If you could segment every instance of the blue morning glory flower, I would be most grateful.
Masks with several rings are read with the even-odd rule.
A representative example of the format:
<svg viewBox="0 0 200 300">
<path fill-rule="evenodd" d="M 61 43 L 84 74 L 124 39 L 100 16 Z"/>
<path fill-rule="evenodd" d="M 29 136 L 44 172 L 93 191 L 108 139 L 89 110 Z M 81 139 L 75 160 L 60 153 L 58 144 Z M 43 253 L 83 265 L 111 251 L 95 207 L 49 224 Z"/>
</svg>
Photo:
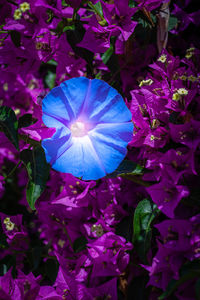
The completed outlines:
<svg viewBox="0 0 200 300">
<path fill-rule="evenodd" d="M 73 78 L 64 82 L 59 86 L 52 89 L 50 93 L 44 98 L 42 103 L 43 117 L 42 117 L 44 124 L 48 127 L 52 127 L 56 128 L 55 134 L 50 138 L 42 140 L 42 146 L 45 152 L 47 161 L 51 164 L 53 169 L 66 173 L 70 173 L 85 180 L 95 180 L 103 177 L 107 174 L 113 172 L 119 165 L 126 155 L 127 151 L 126 147 L 128 143 L 132 138 L 133 126 L 131 119 L 131 114 L 120 94 L 105 82 L 101 80 L 95 79 L 91 80 L 83 76 L 78 78 Z"/>
</svg>

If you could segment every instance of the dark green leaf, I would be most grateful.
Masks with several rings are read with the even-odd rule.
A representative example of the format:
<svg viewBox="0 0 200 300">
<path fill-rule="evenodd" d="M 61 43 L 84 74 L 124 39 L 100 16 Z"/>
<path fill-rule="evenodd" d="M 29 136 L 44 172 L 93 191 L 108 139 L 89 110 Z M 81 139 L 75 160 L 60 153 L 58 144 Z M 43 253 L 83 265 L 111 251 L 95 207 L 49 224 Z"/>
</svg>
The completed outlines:
<svg viewBox="0 0 200 300">
<path fill-rule="evenodd" d="M 47 9 L 46 12 L 48 16 L 48 20 L 47 18 L 46 23 L 51 23 L 54 17 L 54 14 L 52 10 L 51 9 Z"/>
<path fill-rule="evenodd" d="M 138 23 L 134 31 L 134 39 L 136 39 L 140 44 L 141 49 L 148 47 L 149 43 L 154 42 L 155 42 L 156 38 L 156 26 L 154 26 L 156 19 L 151 13 L 149 17 L 147 16 L 140 10 L 138 10 L 134 15 L 133 17 L 134 21 L 138 22 Z"/>
<path fill-rule="evenodd" d="M 55 85 L 56 74 L 52 72 L 51 73 L 50 69 L 45 77 L 45 82 L 49 89 L 53 89 Z"/>
<path fill-rule="evenodd" d="M 53 66 L 57 66 L 59 64 L 53 59 L 50 60 L 45 64 Z"/>
<path fill-rule="evenodd" d="M 0 249 L 3 249 L 8 248 L 7 237 L 5 234 L 1 233 L 0 236 Z"/>
<path fill-rule="evenodd" d="M 78 20 L 75 24 L 75 28 L 72 30 L 70 30 L 66 31 L 66 33 L 67 39 L 70 44 L 72 47 L 72 48 L 77 44 L 81 42 L 84 36 L 85 32 L 85 28 L 84 28 L 82 23 L 79 21 Z M 66 24 L 64 27 L 68 25 L 70 25 L 71 24 Z"/>
<path fill-rule="evenodd" d="M 107 65 L 108 65 L 109 69 L 113 72 L 116 72 L 117 71 L 119 67 L 117 58 L 115 54 L 115 47 L 116 37 L 111 37 L 110 42 L 110 47 L 104 54 L 103 53 L 101 57 L 103 62 Z M 113 66 L 112 64 L 115 60 L 115 65 Z"/>
<path fill-rule="evenodd" d="M 42 255 L 42 247 L 37 246 L 31 249 L 31 258 L 33 266 L 32 270 L 36 270 L 38 267 L 40 263 Z"/>
<path fill-rule="evenodd" d="M 198 259 L 191 261 L 185 263 L 181 268 L 179 273 L 180 277 L 179 280 L 172 279 L 169 283 L 167 287 L 165 292 L 159 297 L 159 300 L 161 300 L 165 299 L 173 294 L 173 293 L 178 287 L 186 282 L 186 281 L 194 279 L 200 277 L 200 260 Z"/>
<path fill-rule="evenodd" d="M 86 236 L 82 236 L 78 238 L 74 241 L 73 245 L 73 249 L 75 253 L 77 253 L 85 249 L 86 249 L 86 245 L 88 241 L 87 240 L 85 237 Z"/>
<path fill-rule="evenodd" d="M 26 167 L 28 173 L 29 179 L 28 186 L 27 184 L 26 194 L 27 200 L 29 204 L 32 209 L 35 209 L 35 203 L 36 201 L 40 196 L 44 190 L 49 176 L 49 172 L 50 168 L 49 164 L 47 164 L 44 151 L 42 147 L 38 146 L 32 150 L 27 149 L 22 151 L 20 154 L 20 157 Z"/>
<path fill-rule="evenodd" d="M 200 300 L 200 279 L 198 279 L 195 284 L 195 290 L 196 296 L 196 300 Z"/>
<path fill-rule="evenodd" d="M 179 124 L 178 118 L 179 118 L 180 113 L 178 112 L 173 111 L 169 116 L 169 122 L 175 124 Z"/>
<path fill-rule="evenodd" d="M 13 43 L 16 47 L 19 47 L 21 43 L 21 36 L 20 32 L 19 32 L 15 30 L 11 30 L 10 32 L 10 36 Z"/>
<path fill-rule="evenodd" d="M 66 30 L 66 34 L 67 40 L 69 43 L 75 54 L 79 57 L 83 58 L 87 63 L 87 74 L 93 76 L 93 58 L 94 54 L 90 51 L 87 49 L 77 46 L 76 45 L 81 42 L 85 34 L 85 30 L 86 31 L 81 22 L 77 20 L 75 24 L 74 30 Z"/>
<path fill-rule="evenodd" d="M 112 44 L 111 44 L 109 49 L 101 56 L 103 57 L 101 57 L 104 64 L 108 64 L 107 63 L 111 57 L 112 53 L 113 55 L 114 48 Z"/>
<path fill-rule="evenodd" d="M 127 240 L 131 242 L 132 240 L 133 229 L 132 226 L 132 220 L 133 214 L 130 210 L 129 212 L 129 216 L 123 218 L 120 222 L 120 223 L 117 224 L 115 228 L 116 228 L 116 234 L 122 236 Z"/>
<path fill-rule="evenodd" d="M 18 150 L 19 150 L 18 137 L 18 122 L 15 114 L 13 110 L 10 108 L 6 106 L 1 106 L 0 109 L 0 126 L 5 134 L 13 144 L 16 148 Z"/>
<path fill-rule="evenodd" d="M 159 298 L 159 300 L 165 299 L 171 295 L 176 289 L 178 287 L 177 282 L 175 279 L 171 279 L 168 285 L 166 290 Z"/>
<path fill-rule="evenodd" d="M 121 72 L 121 68 L 119 64 L 118 56 L 115 53 L 115 47 L 116 37 L 111 37 L 110 42 L 110 47 L 106 52 L 105 54 L 102 54 L 101 59 L 103 56 L 104 61 L 106 62 L 106 66 L 109 68 L 110 72 L 105 73 L 102 77 L 103 80 L 107 82 L 113 87 L 120 93 L 123 94 L 123 92 L 121 86 L 122 86 L 121 82 L 121 78 L 120 76 Z"/>
<path fill-rule="evenodd" d="M 68 25 L 63 28 L 63 32 L 66 32 L 68 30 L 75 30 L 75 25 L 73 24 L 69 25 Z"/>
<path fill-rule="evenodd" d="M 53 282 L 56 280 L 59 267 L 58 261 L 54 259 L 48 259 L 45 264 L 45 272 L 47 277 Z"/>
<path fill-rule="evenodd" d="M 169 20 L 168 28 L 168 32 L 169 31 L 176 27 L 178 23 L 178 19 L 175 17 L 171 16 Z"/>
<path fill-rule="evenodd" d="M 129 0 L 129 7 L 131 7 L 131 8 L 136 6 L 136 4 L 134 0 Z"/>
<path fill-rule="evenodd" d="M 139 203 L 135 210 L 134 216 L 133 227 L 133 243 L 138 254 L 143 263 L 147 263 L 146 256 L 150 248 L 151 244 L 152 230 L 151 226 L 154 219 L 157 215 L 158 215 L 159 211 L 156 205 L 151 201 L 147 199 L 145 199 L 140 202 Z"/>
<path fill-rule="evenodd" d="M 142 29 L 147 29 L 152 27 L 152 26 L 148 19 L 143 16 L 142 17 L 138 19 L 138 24 L 142 26 L 144 28 Z"/>
<path fill-rule="evenodd" d="M 19 118 L 18 123 L 18 128 L 22 128 L 27 127 L 37 122 L 37 119 L 33 118 L 31 114 L 25 114 Z"/>
<path fill-rule="evenodd" d="M 5 256 L 4 256 L 2 260 L 0 262 L 0 276 L 2 276 L 6 274 L 8 270 L 12 267 L 13 269 L 12 268 L 12 273 L 15 273 L 16 269 L 16 259 L 15 255 L 11 255 L 9 254 Z"/>
<path fill-rule="evenodd" d="M 103 17 L 103 11 L 102 6 L 100 1 L 99 0 L 96 4 L 92 4 L 90 1 L 88 4 L 94 11 L 95 13 L 96 11 L 96 15 L 97 14 L 102 17 Z"/>
<path fill-rule="evenodd" d="M 126 160 L 124 160 L 113 173 L 109 174 L 105 177 L 110 178 L 111 178 L 124 175 L 142 175 L 144 171 L 144 168 L 136 163 L 132 161 Z"/>
<path fill-rule="evenodd" d="M 151 287 L 148 288 L 146 285 L 147 285 L 149 278 L 148 276 L 138 276 L 137 278 L 136 276 L 128 286 L 127 293 L 127 300 L 140 300 L 149 299 L 149 293 L 151 289 Z"/>
<path fill-rule="evenodd" d="M 63 32 L 63 28 L 67 25 L 67 20 L 63 20 L 59 22 L 55 30 L 56 34 L 60 36 Z"/>
<path fill-rule="evenodd" d="M 62 6 L 69 6 L 71 5 L 67 4 L 65 0 L 62 0 Z"/>
</svg>

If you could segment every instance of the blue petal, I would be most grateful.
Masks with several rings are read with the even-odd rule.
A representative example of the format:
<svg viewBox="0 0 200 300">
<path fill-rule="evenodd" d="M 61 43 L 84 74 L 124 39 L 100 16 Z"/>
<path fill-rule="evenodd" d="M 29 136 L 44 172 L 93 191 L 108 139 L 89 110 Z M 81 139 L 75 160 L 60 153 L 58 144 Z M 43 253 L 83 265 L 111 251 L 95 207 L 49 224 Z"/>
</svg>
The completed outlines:
<svg viewBox="0 0 200 300">
<path fill-rule="evenodd" d="M 92 122 L 95 123 L 105 122 L 112 123 L 118 122 L 120 123 L 130 121 L 132 117 L 130 111 L 126 106 L 123 99 L 119 93 L 113 88 L 109 86 L 106 82 L 97 79 L 91 80 L 91 85 L 88 89 L 87 96 L 85 100 L 84 106 L 81 113 Z"/>
<path fill-rule="evenodd" d="M 43 116 L 42 118 L 44 123 L 47 127 L 51 127 L 60 128 L 64 126 L 67 126 L 69 122 L 74 116 L 71 108 L 61 88 L 62 87 L 57 87 L 53 89 L 52 89 L 50 93 L 43 99 L 42 104 Z"/>
<path fill-rule="evenodd" d="M 119 165 L 126 155 L 127 151 L 126 147 L 128 143 L 132 138 L 133 126 L 133 122 L 129 122 L 125 123 L 116 123 L 114 124 L 110 123 L 102 124 L 98 124 L 95 129 L 91 130 L 88 134 L 99 158 L 106 172 L 106 173 L 110 173 L 114 171 Z"/>
<path fill-rule="evenodd" d="M 58 155 L 55 161 L 55 156 L 52 166 L 55 170 L 66 173 L 70 173 L 77 177 L 81 177 L 85 180 L 95 180 L 99 178 L 104 177 L 106 174 L 97 154 L 88 136 L 77 138 L 73 138 L 65 144 L 63 146 L 61 151 L 58 151 Z M 46 152 L 49 153 L 49 150 L 53 152 L 51 148 L 53 144 L 57 144 L 61 140 L 57 139 L 59 140 L 54 140 L 54 143 L 50 144 L 44 144 L 41 146 L 46 147 Z M 66 151 L 63 151 L 64 148 L 66 148 Z M 55 146 L 58 147 L 60 146 Z"/>
<path fill-rule="evenodd" d="M 73 78 L 62 83 L 61 84 L 60 86 L 65 96 L 67 101 L 72 109 L 74 117 L 74 119 L 77 119 L 83 107 L 85 100 L 88 96 L 88 93 L 90 89 L 91 80 L 87 78 L 83 77 L 78 77 L 80 78 Z"/>
<path fill-rule="evenodd" d="M 47 162 L 51 164 L 54 164 L 57 159 L 69 148 L 72 143 L 71 134 L 70 130 L 66 127 L 62 127 L 62 128 L 57 129 L 56 133 L 50 138 L 42 140 L 42 146 L 45 152 Z"/>
</svg>

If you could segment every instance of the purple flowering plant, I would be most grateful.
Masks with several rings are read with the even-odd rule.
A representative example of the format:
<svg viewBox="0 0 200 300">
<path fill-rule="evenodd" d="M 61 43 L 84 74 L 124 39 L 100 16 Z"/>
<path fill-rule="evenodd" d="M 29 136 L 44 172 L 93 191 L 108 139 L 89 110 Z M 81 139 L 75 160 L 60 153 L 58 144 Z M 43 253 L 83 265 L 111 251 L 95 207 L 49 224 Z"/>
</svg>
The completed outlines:
<svg viewBox="0 0 200 300">
<path fill-rule="evenodd" d="M 200 268 L 200 211 L 199 207 L 200 145 L 200 61 L 199 19 L 200 11 L 197 2 L 189 0 L 182 1 L 156 0 L 60 0 L 12 1 L 0 0 L 0 150 L 0 299 L 100 300 L 163 299 L 198 300 L 200 296 L 199 282 Z"/>
</svg>

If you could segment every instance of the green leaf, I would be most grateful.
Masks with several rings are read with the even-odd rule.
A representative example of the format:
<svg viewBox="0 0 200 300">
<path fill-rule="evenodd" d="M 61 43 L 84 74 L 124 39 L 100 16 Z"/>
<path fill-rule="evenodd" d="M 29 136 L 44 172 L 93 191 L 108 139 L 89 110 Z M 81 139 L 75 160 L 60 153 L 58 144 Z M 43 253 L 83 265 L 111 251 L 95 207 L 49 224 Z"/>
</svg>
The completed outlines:
<svg viewBox="0 0 200 300">
<path fill-rule="evenodd" d="M 85 249 L 86 249 L 86 245 L 88 242 L 86 238 L 84 237 L 86 236 L 82 236 L 78 238 L 74 241 L 73 245 L 73 249 L 75 253 L 77 253 Z"/>
<path fill-rule="evenodd" d="M 58 63 L 53 59 L 49 60 L 46 64 L 48 65 L 57 67 Z"/>
<path fill-rule="evenodd" d="M 104 64 L 108 64 L 107 63 L 111 57 L 113 53 L 114 49 L 113 45 L 111 44 L 110 43 L 110 48 L 101 56 L 103 57 L 101 57 Z"/>
<path fill-rule="evenodd" d="M 74 52 L 77 56 L 83 58 L 87 63 L 87 67 L 86 65 L 87 71 L 87 75 L 91 75 L 92 77 L 94 76 L 93 71 L 93 59 L 94 55 L 93 52 L 92 52 L 87 49 L 77 46 L 77 44 L 81 42 L 84 36 L 86 31 L 84 27 L 83 26 L 82 22 L 76 20 L 74 29 L 72 30 L 66 30 L 66 34 L 67 40 L 69 43 Z"/>
<path fill-rule="evenodd" d="M 129 0 L 129 7 L 133 8 L 134 6 L 135 8 L 136 4 L 134 0 Z"/>
<path fill-rule="evenodd" d="M 19 47 L 21 43 L 21 36 L 20 32 L 19 32 L 15 30 L 11 30 L 10 32 L 10 36 L 13 43 L 16 47 Z"/>
<path fill-rule="evenodd" d="M 181 112 L 178 112 L 174 111 L 170 113 L 169 118 L 169 122 L 173 124 L 180 124 L 180 120 L 178 120 L 180 113 Z"/>
<path fill-rule="evenodd" d="M 123 218 L 120 222 L 121 223 L 116 224 L 115 229 L 116 227 L 116 229 L 115 233 L 125 238 L 126 240 L 131 242 L 132 240 L 133 228 L 132 223 L 133 213 L 130 209 L 129 211 L 129 215 Z"/>
<path fill-rule="evenodd" d="M 52 10 L 51 9 L 47 9 L 46 12 L 48 16 L 48 20 L 47 18 L 46 23 L 49 23 L 47 24 L 51 23 L 54 17 L 54 14 Z"/>
<path fill-rule="evenodd" d="M 13 144 L 16 148 L 18 150 L 19 150 L 18 137 L 18 122 L 15 114 L 13 110 L 10 108 L 6 106 L 1 106 L 0 109 L 0 129 L 1 127 L 4 133 Z"/>
<path fill-rule="evenodd" d="M 37 122 L 37 119 L 33 118 L 31 114 L 25 114 L 19 118 L 18 123 L 18 128 L 22 128 L 27 127 Z"/>
<path fill-rule="evenodd" d="M 42 247 L 38 246 L 36 246 L 32 248 L 31 251 L 31 260 L 33 265 L 32 270 L 36 270 L 38 267 L 41 261 L 42 257 Z"/>
<path fill-rule="evenodd" d="M 115 45 L 116 37 L 111 37 L 110 42 L 110 46 L 108 50 L 107 48 L 107 50 L 104 54 L 103 53 L 101 57 L 104 64 L 108 64 L 109 61 L 112 60 L 112 56 L 116 55 L 115 54 L 114 52 L 115 48 Z"/>
<path fill-rule="evenodd" d="M 186 281 L 191 280 L 195 278 L 199 278 L 200 276 L 200 260 L 198 259 L 191 261 L 185 263 L 181 268 L 179 273 L 180 277 L 179 280 L 172 279 L 169 283 L 166 289 L 166 291 L 157 299 L 162 300 L 168 298 L 169 296 L 173 294 L 173 293 L 178 287 L 186 282 Z"/>
<path fill-rule="evenodd" d="M 75 30 L 75 25 L 73 24 L 69 25 L 68 25 L 63 28 L 63 32 L 66 32 L 68 30 Z"/>
<path fill-rule="evenodd" d="M 123 92 L 121 86 L 122 86 L 121 81 L 121 68 L 119 64 L 119 60 L 118 57 L 115 52 L 115 47 L 116 37 L 112 36 L 110 40 L 110 47 L 105 53 L 101 55 L 101 57 L 104 61 L 105 62 L 107 67 L 109 68 L 110 72 L 106 72 L 102 77 L 103 80 L 107 82 L 113 87 L 120 93 L 123 94 Z"/>
<path fill-rule="evenodd" d="M 128 286 L 127 291 L 127 300 L 139 300 L 150 299 L 150 293 L 151 287 L 147 287 L 147 284 L 149 280 L 149 277 L 145 275 L 141 275 L 141 276 L 134 277 L 133 279 Z"/>
<path fill-rule="evenodd" d="M 105 177 L 109 178 L 113 178 L 118 176 L 129 175 L 142 175 L 144 171 L 144 168 L 138 164 L 132 161 L 127 160 L 123 160 L 122 162 L 115 171 L 110 174 L 109 174 Z"/>
<path fill-rule="evenodd" d="M 3 249 L 8 248 L 9 244 L 8 246 L 7 240 L 7 236 L 5 234 L 1 233 L 0 236 L 0 249 Z"/>
<path fill-rule="evenodd" d="M 59 267 L 59 264 L 57 260 L 53 259 L 48 259 L 45 264 L 45 272 L 47 277 L 53 282 L 56 280 Z"/>
<path fill-rule="evenodd" d="M 198 279 L 195 284 L 195 290 L 196 296 L 196 300 L 200 300 L 200 279 Z"/>
<path fill-rule="evenodd" d="M 156 32 L 156 26 L 154 26 L 154 25 L 156 21 L 156 17 L 153 16 L 153 14 L 147 15 L 149 14 L 145 15 L 141 10 L 139 10 L 134 14 L 133 19 L 134 21 L 138 22 L 138 23 L 134 31 L 134 39 L 138 41 L 140 44 L 141 49 L 148 47 L 149 43 L 154 42 L 155 42 Z"/>
<path fill-rule="evenodd" d="M 67 21 L 65 20 L 63 20 L 59 22 L 55 30 L 56 34 L 60 36 L 63 32 L 63 29 L 67 24 L 66 25 Z"/>
<path fill-rule="evenodd" d="M 0 276 L 2 276 L 6 274 L 8 270 L 12 267 L 12 273 L 14 276 L 16 269 L 16 257 L 15 255 L 11 255 L 9 254 L 5 256 L 4 255 L 3 259 L 0 260 Z"/>
<path fill-rule="evenodd" d="M 46 77 L 45 75 L 45 82 L 48 87 L 50 90 L 54 88 L 55 84 L 56 74 L 52 72 L 49 70 L 47 73 Z"/>
<path fill-rule="evenodd" d="M 138 254 L 143 263 L 147 263 L 147 261 L 146 256 L 150 248 L 151 244 L 152 230 L 151 225 L 152 227 L 152 223 L 155 218 L 159 213 L 159 211 L 156 205 L 151 201 L 147 199 L 144 199 L 138 204 L 135 210 L 133 224 L 133 243 Z"/>
<path fill-rule="evenodd" d="M 176 27 L 178 23 L 178 19 L 175 17 L 171 16 L 169 19 L 168 30 L 169 31 Z"/>
<path fill-rule="evenodd" d="M 49 164 L 47 164 L 44 151 L 42 147 L 38 146 L 32 150 L 27 149 L 23 150 L 20 154 L 20 158 L 23 162 L 26 167 L 28 173 L 29 179 L 29 181 L 26 190 L 26 197 L 31 209 L 35 210 L 35 203 L 36 201 L 40 196 L 44 190 L 45 189 L 47 180 L 48 180 L 50 167 Z"/>
<path fill-rule="evenodd" d="M 97 12 L 101 15 L 103 16 L 103 11 L 102 6 L 100 1 L 98 2 L 95 4 L 94 3 L 94 7 L 95 7 Z"/>
<path fill-rule="evenodd" d="M 89 1 L 88 4 L 93 10 L 97 15 L 101 16 L 102 19 L 103 17 L 103 11 L 102 6 L 100 1 L 99 1 L 95 4 L 93 4 L 93 3 Z"/>
</svg>

